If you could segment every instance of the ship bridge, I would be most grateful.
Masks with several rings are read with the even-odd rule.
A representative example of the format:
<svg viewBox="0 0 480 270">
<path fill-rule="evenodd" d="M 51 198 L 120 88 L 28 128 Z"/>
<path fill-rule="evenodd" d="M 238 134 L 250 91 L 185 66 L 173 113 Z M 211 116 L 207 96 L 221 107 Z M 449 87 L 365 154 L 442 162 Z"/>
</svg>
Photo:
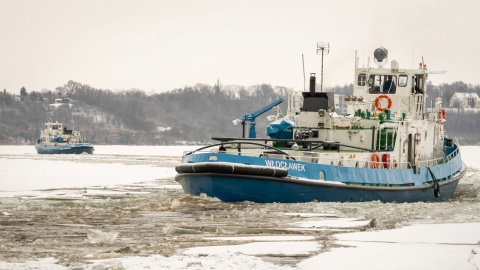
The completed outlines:
<svg viewBox="0 0 480 270">
<path fill-rule="evenodd" d="M 421 116 L 424 111 L 426 88 L 427 70 L 424 64 L 420 63 L 418 69 L 400 69 L 399 64 L 396 60 L 390 61 L 390 67 L 385 67 L 388 63 L 387 57 L 388 53 L 385 48 L 380 48 L 375 51 L 375 61 L 379 67 L 358 67 L 358 58 L 356 62 L 353 97 L 346 98 L 347 104 L 352 105 L 347 112 L 352 114 L 359 109 L 374 112 L 379 110 L 388 109 L 392 112 L 403 113 L 413 117 L 416 115 Z M 362 102 L 357 102 L 360 96 Z"/>
</svg>

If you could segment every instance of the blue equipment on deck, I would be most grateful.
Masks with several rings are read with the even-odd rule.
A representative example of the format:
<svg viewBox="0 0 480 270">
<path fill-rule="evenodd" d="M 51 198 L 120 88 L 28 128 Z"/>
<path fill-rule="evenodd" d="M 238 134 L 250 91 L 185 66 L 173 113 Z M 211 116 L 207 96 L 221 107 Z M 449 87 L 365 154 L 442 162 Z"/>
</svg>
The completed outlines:
<svg viewBox="0 0 480 270">
<path fill-rule="evenodd" d="M 243 128 L 242 135 L 244 139 L 245 137 L 245 125 L 248 120 L 249 126 L 249 138 L 256 138 L 256 134 L 255 125 L 256 125 L 255 118 L 264 113 L 283 102 L 283 101 L 282 97 L 280 99 L 261 109 L 253 113 L 249 113 L 244 115 L 242 119 L 242 124 Z"/>
</svg>

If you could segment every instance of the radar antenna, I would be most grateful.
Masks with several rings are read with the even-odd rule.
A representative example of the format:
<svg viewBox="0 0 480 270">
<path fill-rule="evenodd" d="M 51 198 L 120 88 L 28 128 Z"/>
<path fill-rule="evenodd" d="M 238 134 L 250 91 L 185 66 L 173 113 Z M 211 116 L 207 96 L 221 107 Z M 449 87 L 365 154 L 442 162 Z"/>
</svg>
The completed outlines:
<svg viewBox="0 0 480 270">
<path fill-rule="evenodd" d="M 329 53 L 329 43 L 327 42 L 317 42 L 317 49 L 316 51 L 317 55 L 320 54 L 322 55 L 322 59 L 321 76 L 321 92 L 323 92 L 323 55 L 328 55 Z"/>
<path fill-rule="evenodd" d="M 444 74 L 448 72 L 447 70 L 433 70 L 428 72 L 430 74 Z"/>
<path fill-rule="evenodd" d="M 387 63 L 388 59 L 388 50 L 383 47 L 379 47 L 381 48 L 377 48 L 374 52 L 374 60 L 376 64 L 380 67 L 381 67 Z"/>
</svg>

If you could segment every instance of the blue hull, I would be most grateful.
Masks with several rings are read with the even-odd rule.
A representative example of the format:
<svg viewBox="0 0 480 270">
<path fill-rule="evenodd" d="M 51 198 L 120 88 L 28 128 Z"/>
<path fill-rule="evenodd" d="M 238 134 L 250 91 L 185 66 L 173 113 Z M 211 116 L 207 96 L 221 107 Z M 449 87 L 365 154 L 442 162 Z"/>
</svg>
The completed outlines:
<svg viewBox="0 0 480 270">
<path fill-rule="evenodd" d="M 36 149 L 38 154 L 83 154 L 81 153 L 93 154 L 94 150 L 94 148 L 92 144 L 88 143 L 84 143 L 82 144 L 65 144 L 54 146 L 50 146 L 39 144 L 38 143 L 35 147 Z"/>
<path fill-rule="evenodd" d="M 394 202 L 445 201 L 454 193 L 459 181 L 466 171 L 466 165 L 462 162 L 460 152 L 447 162 L 432 166 L 419 168 L 416 173 L 411 169 L 385 169 L 359 168 L 322 164 L 292 160 L 284 160 L 259 157 L 218 153 L 196 153 L 183 156 L 183 164 L 176 167 L 178 173 L 175 180 L 181 184 L 185 193 L 195 195 L 205 194 L 227 202 L 249 201 L 263 203 L 277 202 L 282 203 L 294 203 L 315 201 L 330 202 L 354 202 L 371 201 Z M 195 164 L 220 164 L 236 164 L 253 167 L 251 172 L 246 173 L 224 172 L 217 169 L 208 171 L 199 171 Z M 287 177 L 262 176 L 253 169 L 258 166 L 287 169 L 289 173 Z M 436 197 L 434 190 L 434 181 L 439 185 L 440 193 Z M 193 171 L 184 170 L 190 166 Z"/>
<path fill-rule="evenodd" d="M 185 193 L 192 195 L 199 195 L 203 193 L 211 197 L 215 197 L 226 202 L 250 201 L 260 203 L 298 203 L 315 201 L 328 202 L 359 202 L 370 201 L 393 202 L 401 203 L 406 202 L 431 201 L 445 201 L 453 194 L 461 177 L 465 174 L 464 170 L 451 179 L 440 183 L 440 195 L 435 198 L 433 185 L 398 187 L 384 187 L 338 184 L 315 180 L 303 180 L 288 178 L 263 177 L 255 176 L 208 173 L 201 173 L 177 174 L 175 180 L 181 184 Z"/>
</svg>

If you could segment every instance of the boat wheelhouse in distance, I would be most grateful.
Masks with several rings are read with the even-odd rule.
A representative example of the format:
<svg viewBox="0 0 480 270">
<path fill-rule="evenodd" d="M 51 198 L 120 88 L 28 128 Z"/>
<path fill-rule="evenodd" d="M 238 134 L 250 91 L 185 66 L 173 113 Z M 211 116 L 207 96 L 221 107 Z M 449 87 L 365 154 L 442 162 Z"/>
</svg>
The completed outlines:
<svg viewBox="0 0 480 270">
<path fill-rule="evenodd" d="M 342 202 L 378 201 L 389 202 L 445 201 L 453 194 L 461 177 L 465 174 L 466 167 L 462 160 L 458 144 L 448 137 L 444 129 L 446 114 L 439 97 L 430 108 L 426 108 L 427 83 L 428 71 L 423 61 L 417 69 L 402 69 L 395 60 L 386 68 L 388 52 L 383 46 L 373 52 L 377 67 L 359 67 L 355 56 L 355 74 L 353 95 L 336 99 L 334 92 L 315 92 L 316 80 L 315 74 L 311 74 L 309 92 L 302 92 L 303 104 L 297 106 L 300 98 L 297 92 L 289 95 L 289 107 L 286 119 L 290 126 L 278 125 L 280 133 L 286 128 L 290 129 L 291 139 L 279 139 L 274 132 L 269 132 L 271 138 L 213 138 L 217 143 L 183 154 L 182 164 L 176 166 L 176 180 L 187 194 L 198 195 L 203 193 L 227 202 L 248 201 L 264 203 L 274 202 L 289 203 L 317 201 Z M 275 130 L 274 122 L 268 129 Z"/>
<path fill-rule="evenodd" d="M 50 118 L 49 121 L 43 125 L 43 129 L 41 130 L 39 139 L 37 139 L 35 147 L 38 154 L 83 154 L 81 153 L 93 154 L 94 148 L 93 144 L 87 141 L 86 138 L 81 137 L 80 131 L 69 130 L 65 124 L 57 122 L 53 123 Z"/>
</svg>

